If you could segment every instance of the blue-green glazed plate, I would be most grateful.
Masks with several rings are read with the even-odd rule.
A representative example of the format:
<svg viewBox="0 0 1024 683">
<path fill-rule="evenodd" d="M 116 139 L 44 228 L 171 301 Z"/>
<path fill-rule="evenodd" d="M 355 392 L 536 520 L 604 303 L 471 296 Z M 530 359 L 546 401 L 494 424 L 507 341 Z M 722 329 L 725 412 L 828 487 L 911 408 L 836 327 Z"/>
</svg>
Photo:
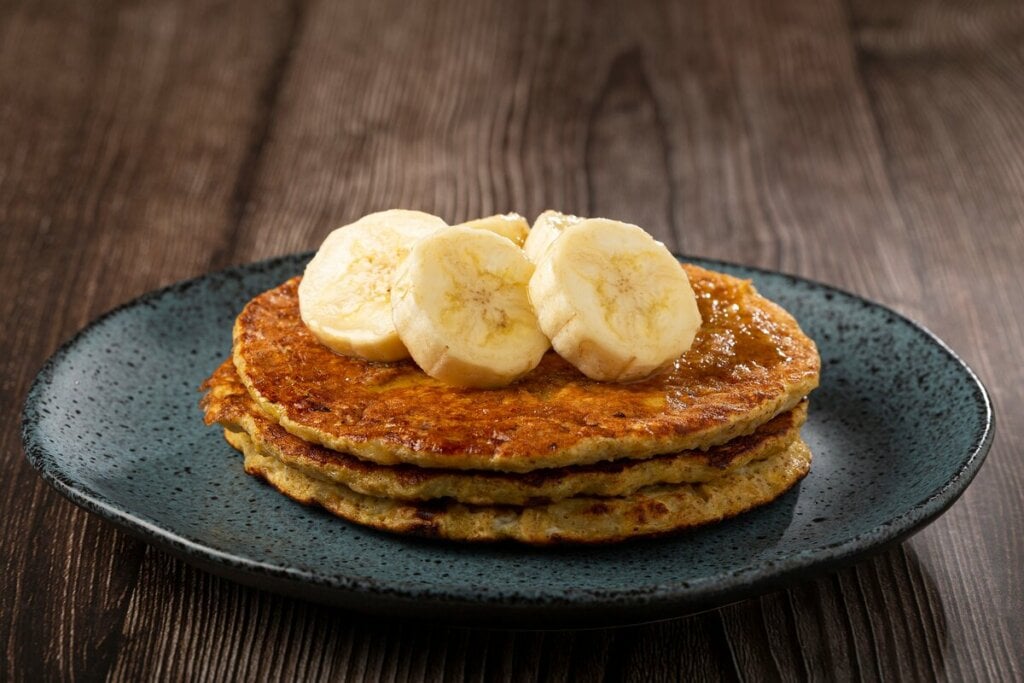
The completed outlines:
<svg viewBox="0 0 1024 683">
<path fill-rule="evenodd" d="M 394 536 L 369 530 L 293 502 L 244 472 L 241 457 L 224 442 L 220 430 L 202 425 L 197 387 L 229 353 L 233 320 L 248 299 L 300 272 L 311 254 L 298 254 L 226 270 L 152 292 L 101 317 L 57 351 L 41 370 L 23 405 L 23 442 L 28 461 L 65 497 L 134 535 L 207 571 L 263 589 L 378 614 L 433 618 L 495 626 L 556 627 L 626 624 L 669 618 L 731 602 L 832 569 L 906 538 L 949 508 L 976 474 L 994 436 L 991 402 L 978 378 L 947 346 L 923 328 L 887 308 L 830 287 L 783 274 L 699 259 L 692 262 L 753 280 L 760 291 L 789 310 L 819 346 L 823 362 L 821 386 L 813 395 L 804 437 L 815 455 L 810 474 L 800 485 L 770 505 L 712 527 L 672 537 L 601 547 L 535 549 L 510 545 L 464 545 Z"/>
</svg>

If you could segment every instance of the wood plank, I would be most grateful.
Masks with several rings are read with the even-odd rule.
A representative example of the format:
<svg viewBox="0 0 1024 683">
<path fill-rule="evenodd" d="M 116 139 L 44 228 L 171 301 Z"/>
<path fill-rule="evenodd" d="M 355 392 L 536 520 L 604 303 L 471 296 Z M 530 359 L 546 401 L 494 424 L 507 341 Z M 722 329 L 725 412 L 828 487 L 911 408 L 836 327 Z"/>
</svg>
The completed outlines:
<svg viewBox="0 0 1024 683">
<path fill-rule="evenodd" d="M 523 176 L 517 168 L 512 180 L 503 165 L 517 163 L 507 155 L 504 137 L 511 134 L 509 119 L 520 115 L 512 96 L 495 85 L 518 77 L 516 66 L 530 51 L 524 42 L 530 6 L 519 9 L 504 4 L 448 5 L 441 8 L 398 2 L 373 3 L 356 11 L 343 3 L 319 2 L 311 6 L 291 74 L 284 84 L 278 123 L 270 138 L 250 211 L 241 229 L 234 258 L 239 261 L 316 246 L 328 230 L 374 210 L 402 206 L 435 212 L 452 221 L 520 206 L 522 200 L 509 194 Z"/>
<path fill-rule="evenodd" d="M 267 1 L 256 20 L 248 20 L 250 3 L 206 7 L 169 2 L 127 3 L 5 3 L 0 30 L 0 220 L 3 230 L 0 267 L 4 289 L 0 312 L 6 330 L 0 341 L 0 456 L 2 464 L 0 536 L 2 570 L 7 588 L 0 597 L 0 632 L 3 636 L 3 678 L 100 678 L 116 659 L 121 643 L 121 622 L 137 580 L 144 547 L 58 497 L 33 473 L 20 455 L 18 417 L 21 400 L 36 369 L 59 342 L 98 313 L 154 286 L 203 271 L 233 214 L 233 192 L 251 135 L 259 131 L 260 91 L 284 38 L 280 33 L 281 8 Z"/>
<path fill-rule="evenodd" d="M 851 20 L 865 82 L 884 143 L 886 167 L 907 226 L 914 266 L 935 297 L 923 316 L 926 323 L 966 357 L 993 391 L 999 432 L 988 462 L 962 501 L 914 544 L 920 555 L 933 566 L 943 604 L 929 606 L 933 612 L 943 608 L 950 616 L 949 647 L 957 659 L 953 677 L 1018 680 L 1024 675 L 1021 656 L 1024 616 L 1019 608 L 1024 590 L 1015 569 L 1024 553 L 1024 541 L 1019 532 L 1024 501 L 1024 473 L 1018 456 L 1024 446 L 1024 426 L 1014 407 L 1024 401 L 1024 354 L 1021 350 L 1024 320 L 1019 314 L 1024 285 L 1016 273 L 1024 256 L 1024 103 L 1024 58 L 1019 37 L 1024 25 L 1024 12 L 1018 2 L 989 2 L 967 10 L 949 3 L 927 2 L 914 9 L 860 0 L 852 3 Z"/>
</svg>

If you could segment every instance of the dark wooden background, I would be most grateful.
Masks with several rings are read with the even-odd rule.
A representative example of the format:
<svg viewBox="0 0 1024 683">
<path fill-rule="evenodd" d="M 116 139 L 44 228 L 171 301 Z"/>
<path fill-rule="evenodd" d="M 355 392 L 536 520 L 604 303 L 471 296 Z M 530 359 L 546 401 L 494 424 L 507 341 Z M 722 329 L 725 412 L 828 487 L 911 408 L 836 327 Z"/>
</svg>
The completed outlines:
<svg viewBox="0 0 1024 683">
<path fill-rule="evenodd" d="M 1024 3 L 861 0 L 768 0 L 615 3 L 274 0 L 94 2 L 0 0 L 0 679 L 243 679 L 289 678 L 525 680 L 893 678 L 1024 679 L 1024 413 Z M 849 569 L 756 599 L 675 622 L 616 630 L 567 633 L 488 632 L 386 622 L 266 594 L 208 576 L 129 538 L 60 498 L 25 464 L 19 444 L 19 408 L 33 374 L 59 343 L 98 314 L 149 289 L 235 263 L 316 246 L 328 230 L 367 212 L 396 206 L 425 209 L 452 221 L 513 209 L 530 216 L 548 207 L 640 223 L 679 251 L 797 272 L 882 301 L 930 326 L 976 369 L 993 393 L 998 419 L 997 443 L 976 481 L 949 513 L 903 546 Z"/>
</svg>

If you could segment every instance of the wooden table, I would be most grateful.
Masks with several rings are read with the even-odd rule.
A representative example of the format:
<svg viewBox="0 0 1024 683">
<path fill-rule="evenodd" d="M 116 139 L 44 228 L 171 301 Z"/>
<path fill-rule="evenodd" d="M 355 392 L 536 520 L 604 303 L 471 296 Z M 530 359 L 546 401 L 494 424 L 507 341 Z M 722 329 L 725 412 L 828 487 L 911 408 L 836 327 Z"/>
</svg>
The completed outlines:
<svg viewBox="0 0 1024 683">
<path fill-rule="evenodd" d="M 2 678 L 237 679 L 295 678 L 516 680 L 860 678 L 1024 679 L 1024 412 L 1024 2 L 780 0 L 608 3 L 227 0 L 216 2 L 12 1 L 0 4 L 0 492 Z M 395 206 L 424 209 L 454 221 L 511 209 L 532 216 L 547 208 L 637 221 L 678 251 L 796 272 L 882 301 L 931 327 L 977 370 L 992 392 L 999 421 L 995 447 L 974 484 L 946 515 L 907 543 L 857 566 L 756 599 L 679 621 L 617 630 L 561 633 L 474 631 L 382 621 L 251 590 L 201 573 L 121 533 L 59 497 L 25 464 L 19 444 L 19 408 L 33 374 L 58 344 L 96 315 L 149 289 L 225 266 L 315 246 L 330 229 L 370 211 Z"/>
</svg>

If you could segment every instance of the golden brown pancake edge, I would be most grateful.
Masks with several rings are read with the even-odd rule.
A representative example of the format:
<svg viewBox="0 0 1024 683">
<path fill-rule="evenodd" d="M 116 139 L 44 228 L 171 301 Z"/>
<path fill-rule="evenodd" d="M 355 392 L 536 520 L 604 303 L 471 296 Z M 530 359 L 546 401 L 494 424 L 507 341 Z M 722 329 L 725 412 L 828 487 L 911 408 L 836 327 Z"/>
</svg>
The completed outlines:
<svg viewBox="0 0 1024 683">
<path fill-rule="evenodd" d="M 226 432 L 227 441 L 244 452 L 245 470 L 299 503 L 322 507 L 333 514 L 358 524 L 393 533 L 468 542 L 513 541 L 533 545 L 613 543 L 640 537 L 661 536 L 721 521 L 776 500 L 801 480 L 810 469 L 811 452 L 800 438 L 768 459 L 753 461 L 709 483 L 646 487 L 628 496 L 610 498 L 576 497 L 537 506 L 473 506 L 451 501 L 410 502 L 362 495 L 342 485 L 313 479 L 258 450 L 244 433 Z"/>
<path fill-rule="evenodd" d="M 772 456 L 795 440 L 806 417 L 806 402 L 758 427 L 753 433 L 703 451 L 692 451 L 656 456 L 648 459 L 605 461 L 588 465 L 537 470 L 527 473 L 434 469 L 405 465 L 381 465 L 304 441 L 286 431 L 268 417 L 252 400 L 239 380 L 232 364 L 228 360 L 218 368 L 205 385 L 207 393 L 202 402 L 207 423 L 218 422 L 228 430 L 245 433 L 259 450 L 310 477 L 344 485 L 361 494 L 405 500 L 424 500 L 447 498 L 470 504 L 495 504 L 528 505 L 582 495 L 603 496 L 623 496 L 649 485 L 706 482 L 748 462 Z"/>
</svg>

